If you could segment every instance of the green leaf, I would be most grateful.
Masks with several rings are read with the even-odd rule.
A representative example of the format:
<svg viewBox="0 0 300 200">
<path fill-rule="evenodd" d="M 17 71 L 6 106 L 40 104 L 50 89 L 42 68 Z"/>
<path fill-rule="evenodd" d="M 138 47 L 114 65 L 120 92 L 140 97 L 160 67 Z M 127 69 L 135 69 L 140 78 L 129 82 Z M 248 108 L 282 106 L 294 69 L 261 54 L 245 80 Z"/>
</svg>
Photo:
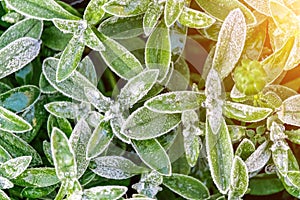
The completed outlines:
<svg viewBox="0 0 300 200">
<path fill-rule="evenodd" d="M 32 126 L 22 118 L 17 115 L 14 113 L 0 106 L 0 130 L 5 131 L 18 133 L 22 133 L 28 131 L 32 129 Z"/>
<path fill-rule="evenodd" d="M 243 197 L 246 192 L 247 192 L 249 181 L 247 166 L 241 158 L 237 156 L 234 157 L 233 164 L 231 174 L 231 181 L 229 195 L 229 199 L 234 198 L 238 198 Z"/>
<path fill-rule="evenodd" d="M 120 93 L 118 97 L 118 101 L 120 105 L 126 107 L 124 108 L 131 107 L 147 94 L 153 86 L 157 80 L 159 71 L 157 70 L 147 70 L 142 72 L 136 76 L 130 79 L 126 85 L 122 88 Z"/>
<path fill-rule="evenodd" d="M 47 121 L 47 128 L 48 136 L 51 137 L 51 133 L 53 128 L 56 127 L 62 131 L 68 136 L 70 136 L 72 132 L 72 126 L 70 122 L 65 118 L 63 118 L 57 117 L 51 114 L 50 114 Z"/>
<path fill-rule="evenodd" d="M 188 65 L 185 60 L 181 57 L 174 63 L 174 69 L 171 76 L 170 80 L 167 85 L 167 88 L 171 91 L 183 91 L 187 89 L 189 85 L 190 77 L 190 73 Z"/>
<path fill-rule="evenodd" d="M 75 154 L 68 139 L 65 134 L 60 130 L 58 128 L 54 127 L 51 134 L 51 147 L 52 155 L 56 172 L 57 176 L 60 180 L 66 180 L 64 179 L 70 180 L 76 178 L 77 174 L 77 167 L 75 159 Z"/>
<path fill-rule="evenodd" d="M 286 100 L 288 98 L 297 94 L 296 90 L 295 92 L 294 90 L 282 85 L 268 85 L 263 89 L 262 93 L 263 91 L 264 94 L 270 91 L 274 92 L 275 93 L 280 97 L 282 101 Z"/>
<path fill-rule="evenodd" d="M 201 141 L 199 137 L 200 136 L 198 136 L 194 134 L 190 134 L 188 137 L 184 137 L 184 145 L 185 153 L 188 164 L 192 167 L 194 167 L 196 164 L 199 157 L 201 145 Z"/>
<path fill-rule="evenodd" d="M 252 12 L 244 5 L 240 2 L 237 0 L 226 1 L 224 4 L 224 0 L 195 0 L 198 4 L 203 10 L 211 15 L 217 19 L 221 21 L 224 21 L 225 19 L 232 10 L 236 9 L 240 9 L 243 13 L 244 14 L 246 19 L 247 25 L 251 25 L 256 24 L 256 19 Z"/>
<path fill-rule="evenodd" d="M 98 79 L 96 70 L 94 65 L 90 57 L 88 56 L 86 56 L 80 63 L 77 68 L 78 73 L 79 72 L 87 78 L 92 84 L 96 86 L 98 83 Z"/>
<path fill-rule="evenodd" d="M 85 88 L 84 89 L 85 95 L 89 102 L 90 103 L 96 108 L 97 108 L 99 112 L 103 112 L 108 110 L 110 105 L 111 105 L 111 100 L 107 97 L 104 96 L 97 88 L 93 87 L 87 87 Z"/>
<path fill-rule="evenodd" d="M 58 29 L 54 26 L 49 26 L 51 27 L 45 27 L 43 31 L 42 38 L 43 44 L 49 48 L 58 51 L 63 51 L 69 42 L 72 37 L 72 34 L 65 34 L 63 33 Z"/>
<path fill-rule="evenodd" d="M 9 189 L 14 187 L 14 184 L 8 179 L 0 176 L 0 189 Z"/>
<path fill-rule="evenodd" d="M 166 152 L 160 144 L 156 139 L 150 139 L 148 140 L 142 140 L 140 141 L 136 140 L 132 140 L 132 145 L 134 149 L 137 153 L 142 161 L 149 167 L 154 170 L 156 170 L 159 174 L 163 175 L 168 176 L 171 174 L 171 164 L 168 156 Z"/>
<path fill-rule="evenodd" d="M 246 3 L 259 12 L 265 15 L 269 16 L 271 15 L 270 12 L 269 4 L 269 0 L 245 0 Z"/>
<path fill-rule="evenodd" d="M 12 42 L 0 50 L 0 79 L 1 79 L 17 71 L 25 66 L 33 60 L 38 54 L 40 50 L 40 48 L 41 42 L 33 38 L 28 37 L 24 37 L 16 40 Z"/>
<path fill-rule="evenodd" d="M 89 102 L 84 92 L 86 87 L 87 88 L 92 88 L 95 90 L 97 90 L 95 86 L 86 79 L 83 75 L 76 71 L 74 71 L 70 77 L 64 81 L 63 81 L 59 83 L 56 82 L 56 71 L 59 60 L 54 58 L 48 58 L 44 60 L 43 65 L 43 73 L 45 77 L 54 88 L 66 96 L 74 99 L 80 101 Z"/>
<path fill-rule="evenodd" d="M 155 112 L 164 113 L 180 113 L 184 111 L 198 109 L 201 105 L 201 103 L 205 100 L 205 96 L 202 92 L 184 91 L 179 91 L 175 92 L 170 92 L 160 95 L 156 96 L 151 99 L 147 101 L 146 100 L 145 106 L 149 109 Z"/>
<path fill-rule="evenodd" d="M 267 83 L 271 83 L 278 78 L 283 71 L 286 62 L 287 62 L 289 55 L 294 43 L 294 37 L 290 37 L 286 42 L 280 49 L 276 51 L 265 59 L 266 60 L 261 61 L 261 65 L 262 64 L 264 69 L 267 74 Z"/>
<path fill-rule="evenodd" d="M 166 26 L 164 22 L 165 21 L 161 21 L 156 28 L 151 34 L 148 39 L 146 45 L 145 56 L 145 60 L 147 68 L 152 69 L 159 69 L 160 72 L 158 80 L 162 81 L 166 78 L 169 68 L 171 61 L 171 43 L 170 39 L 169 30 Z"/>
<path fill-rule="evenodd" d="M 94 161 L 96 166 L 91 168 L 92 171 L 96 174 L 100 176 L 105 178 L 110 179 L 120 180 L 129 178 L 135 175 L 144 173 L 148 171 L 148 169 L 143 167 L 138 166 L 130 160 L 123 157 L 117 156 L 106 156 L 102 157 L 98 157 L 93 160 Z"/>
<path fill-rule="evenodd" d="M 113 40 L 101 33 L 99 33 L 98 36 L 104 45 L 105 47 L 105 51 L 100 51 L 101 56 L 112 71 L 122 78 L 127 80 L 135 76 L 140 73 L 143 69 L 142 65 L 141 64 L 135 56 L 131 53 L 124 47 L 115 41 Z"/>
<path fill-rule="evenodd" d="M 18 87 L 1 94 L 0 95 L 0 106 L 1 106 L 11 111 L 16 112 L 21 112 L 28 108 L 30 106 L 34 104 L 39 99 L 40 95 L 40 91 L 38 87 L 31 85 L 26 85 L 24 86 Z"/>
<path fill-rule="evenodd" d="M 194 200 L 201 199 L 205 199 L 209 198 L 209 191 L 205 184 L 194 178 L 186 175 L 173 173 L 170 177 L 164 177 L 163 180 L 163 184 L 171 190 L 181 196 L 187 199 Z"/>
<path fill-rule="evenodd" d="M 21 195 L 22 197 L 34 199 L 41 198 L 46 196 L 52 192 L 57 188 L 57 185 L 54 185 L 52 186 L 40 188 L 34 187 L 26 187 L 22 190 Z"/>
<path fill-rule="evenodd" d="M 34 18 L 42 20 L 52 20 L 53 18 L 70 19 L 77 19 L 79 18 L 75 16 L 67 11 L 63 8 L 54 0 L 49 0 L 45 1 L 41 0 L 25 0 L 27 1 L 19 0 L 5 0 L 6 6 L 30 18 Z"/>
<path fill-rule="evenodd" d="M 85 189 L 83 193 L 83 198 L 89 199 L 93 199 L 114 200 L 120 199 L 126 192 L 127 191 L 127 187 L 123 186 L 96 186 L 98 187 L 88 188 L 90 189 Z"/>
<path fill-rule="evenodd" d="M 122 1 L 116 0 L 111 0 L 104 4 L 103 8 L 105 12 L 106 12 L 115 16 L 123 17 L 127 17 L 134 16 L 142 14 L 146 11 L 147 7 L 150 2 L 149 0 L 126 0 Z"/>
<path fill-rule="evenodd" d="M 14 184 L 19 186 L 26 187 L 46 187 L 54 185 L 58 183 L 59 183 L 59 179 L 57 178 L 56 173 L 54 168 L 31 168 L 26 170 L 21 174 L 16 179 L 12 180 Z"/>
<path fill-rule="evenodd" d="M 86 159 L 86 151 L 90 137 L 92 136 L 92 132 L 87 123 L 84 119 L 81 119 L 75 126 L 73 131 L 69 139 L 71 146 L 74 151 L 77 165 L 77 178 L 79 178 L 83 175 L 87 168 L 89 164 L 89 160 Z"/>
<path fill-rule="evenodd" d="M 178 71 L 178 63 L 180 63 L 182 65 L 187 65 L 183 58 L 181 57 L 184 57 L 183 52 L 184 54 L 185 46 L 187 41 L 188 27 L 184 26 L 183 27 L 180 23 L 176 23 L 168 29 L 170 29 L 171 53 L 173 55 L 171 56 L 171 60 L 174 62 L 174 70 Z M 169 82 L 172 81 L 172 77 L 169 81 Z M 184 68 L 182 68 L 180 71 L 184 70 Z M 173 76 L 174 72 L 173 70 L 172 75 Z M 190 73 L 189 71 L 188 69 L 188 73 Z"/>
<path fill-rule="evenodd" d="M 266 108 L 256 107 L 244 104 L 236 103 L 228 101 L 226 101 L 225 105 L 223 108 L 223 112 L 226 117 L 234 119 L 245 122 L 256 122 L 261 121 L 265 119 L 271 114 L 273 110 L 269 108 Z"/>
<path fill-rule="evenodd" d="M 231 173 L 231 169 L 233 164 L 233 149 L 228 129 L 224 119 L 222 119 L 221 127 L 216 135 L 211 129 L 210 124 L 208 120 L 206 120 L 206 148 L 208 155 L 208 161 L 211 173 L 212 178 L 219 191 L 224 194 L 229 190 Z"/>
<path fill-rule="evenodd" d="M 287 192 L 293 196 L 297 198 L 300 198 L 300 184 L 299 180 L 300 176 L 300 172 L 298 171 L 289 171 L 286 177 L 282 177 L 282 182 Z"/>
<path fill-rule="evenodd" d="M 277 193 L 283 190 L 284 190 L 284 188 L 281 182 L 278 178 L 276 174 L 259 174 L 249 180 L 249 184 L 250 192 L 249 194 L 254 195 L 269 195 Z"/>
<path fill-rule="evenodd" d="M 236 143 L 241 141 L 242 138 L 246 136 L 246 127 L 237 125 L 228 125 L 228 128 L 230 135 L 232 143 Z"/>
<path fill-rule="evenodd" d="M 193 9 L 186 7 L 184 7 L 183 11 L 179 18 L 179 21 L 181 24 L 190 28 L 194 28 L 199 29 L 206 28 L 210 26 L 215 23 L 216 20 L 203 12 Z"/>
<path fill-rule="evenodd" d="M 144 33 L 143 30 L 143 23 L 142 25 L 143 19 L 143 15 L 137 15 L 139 16 L 127 17 L 119 17 L 113 16 L 105 20 L 99 25 L 98 30 L 99 31 L 105 35 L 113 39 L 126 39 L 135 37 L 140 35 Z"/>
<path fill-rule="evenodd" d="M 44 106 L 48 112 L 57 117 L 63 118 L 74 119 L 79 118 L 77 117 L 83 116 L 87 113 L 88 113 L 90 109 L 90 105 L 85 103 L 81 104 L 73 103 L 74 102 L 60 101 L 56 101 L 49 103 L 44 105 Z"/>
<path fill-rule="evenodd" d="M 29 154 L 32 158 L 31 164 L 32 166 L 36 165 L 40 165 L 42 164 L 42 160 L 40 156 L 35 149 L 19 137 L 11 133 L 3 132 L 5 131 L 0 131 L 0 145 L 13 157 L 28 156 Z"/>
<path fill-rule="evenodd" d="M 164 10 L 164 19 L 167 26 L 168 27 L 172 26 L 178 19 L 182 12 L 184 8 L 185 2 L 184 0 L 177 1 L 175 0 L 166 0 L 166 2 Z"/>
<path fill-rule="evenodd" d="M 246 165 L 249 173 L 258 171 L 262 169 L 267 163 L 269 160 L 271 156 L 271 152 L 269 149 L 269 145 L 268 141 L 266 141 L 260 145 L 247 159 L 245 162 Z"/>
<path fill-rule="evenodd" d="M 41 36 L 43 28 L 43 22 L 39 20 L 33 19 L 27 18 L 29 19 L 25 19 L 11 26 L 1 35 L 0 40 L 0 49 L 4 47 L 10 43 L 20 38 L 25 37 L 30 37 L 35 39 L 39 39 Z"/>
<path fill-rule="evenodd" d="M 229 75 L 234 68 L 240 57 L 243 50 L 246 38 L 247 27 L 246 25 L 245 18 L 243 14 L 240 9 L 235 9 L 229 13 L 224 22 L 221 28 L 216 46 L 216 49 L 212 65 L 219 73 L 222 80 Z"/>
<path fill-rule="evenodd" d="M 238 146 L 236 150 L 235 154 L 241 158 L 241 159 L 246 160 L 255 150 L 255 146 L 252 141 L 246 138 L 244 138 Z"/>
<path fill-rule="evenodd" d="M 299 21 L 296 14 L 291 10 L 283 4 L 273 0 L 271 0 L 269 3 L 270 7 L 271 15 L 276 25 L 280 30 L 284 32 L 292 35 L 294 33 L 300 28 L 299 23 Z"/>
<path fill-rule="evenodd" d="M 150 3 L 147 10 L 146 11 L 143 17 L 143 26 L 144 32 L 146 36 L 149 36 L 157 24 L 159 20 L 159 19 L 163 12 L 163 8 L 164 8 L 161 4 L 151 3 Z"/>
<path fill-rule="evenodd" d="M 85 45 L 92 49 L 96 51 L 104 51 L 105 49 L 104 45 L 103 44 L 100 40 L 98 36 L 96 35 L 98 34 L 96 29 L 93 27 L 88 26 L 86 30 L 84 32 L 84 36 L 83 34 Z"/>
<path fill-rule="evenodd" d="M 3 200 L 11 200 L 5 193 L 4 191 L 0 190 L 0 198 Z"/>
<path fill-rule="evenodd" d="M 23 156 L 21 157 L 16 157 L 18 158 L 11 159 L 0 165 L 0 175 L 4 177 L 9 179 L 13 179 L 17 177 L 25 171 L 29 165 L 32 159 L 32 157 L 30 156 Z"/>
<path fill-rule="evenodd" d="M 12 159 L 11 155 L 0 145 L 0 164 L 5 162 L 11 159 Z"/>
<path fill-rule="evenodd" d="M 111 128 L 109 122 L 105 121 L 101 121 L 97 127 L 96 127 L 91 136 L 88 142 L 87 146 L 86 157 L 87 159 L 91 159 L 96 157 L 102 153 L 108 146 L 112 140 L 113 138 L 113 133 Z"/>
<path fill-rule="evenodd" d="M 276 171 L 282 175 L 282 176 L 286 176 L 288 171 L 288 162 L 289 164 L 288 153 L 289 147 L 287 143 L 288 142 L 282 141 L 275 141 L 271 148 L 272 154 L 272 159 L 276 167 Z"/>
<path fill-rule="evenodd" d="M 78 36 L 74 36 L 69 42 L 69 43 L 64 50 L 59 61 L 58 66 L 56 73 L 56 80 L 57 82 L 61 82 L 65 80 L 71 76 L 71 75 L 76 69 L 81 59 L 84 49 L 84 43 L 82 40 L 81 36 L 77 37 Z"/>
<path fill-rule="evenodd" d="M 284 132 L 287 137 L 288 137 L 287 139 L 296 144 L 300 144 L 300 129 L 294 129 L 296 130 L 292 130 L 286 131 Z"/>
<path fill-rule="evenodd" d="M 105 12 L 102 7 L 107 1 L 108 0 L 90 0 L 88 4 L 85 9 L 83 18 L 89 22 L 89 24 L 94 25 L 98 24 L 103 17 L 105 13 Z"/>
<path fill-rule="evenodd" d="M 293 96 L 292 96 L 283 101 L 283 102 L 278 112 L 277 111 L 278 117 L 279 119 L 283 122 L 287 124 L 298 126 L 300 126 L 300 106 L 299 108 L 300 95 L 295 95 Z"/>
<path fill-rule="evenodd" d="M 131 114 L 127 119 L 123 125 L 121 131 L 124 135 L 130 138 L 138 140 L 143 140 L 148 139 L 155 138 L 167 133 L 168 132 L 176 127 L 180 122 L 181 121 L 180 114 L 169 114 L 153 112 L 145 107 L 141 107 Z"/>
</svg>

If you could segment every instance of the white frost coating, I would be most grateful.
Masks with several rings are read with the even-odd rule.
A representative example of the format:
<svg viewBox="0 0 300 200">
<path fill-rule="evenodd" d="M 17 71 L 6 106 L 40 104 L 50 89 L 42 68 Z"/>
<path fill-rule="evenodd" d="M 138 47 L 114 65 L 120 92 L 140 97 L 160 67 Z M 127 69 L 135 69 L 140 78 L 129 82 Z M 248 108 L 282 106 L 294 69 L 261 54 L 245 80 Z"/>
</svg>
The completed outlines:
<svg viewBox="0 0 300 200">
<path fill-rule="evenodd" d="M 246 0 L 244 1 L 256 10 L 261 13 L 268 16 L 271 16 L 269 5 L 269 0 Z"/>
<path fill-rule="evenodd" d="M 15 72 L 22 68 L 33 60 L 38 54 L 40 50 L 41 41 L 28 37 L 25 37 L 18 39 L 9 44 L 0 50 L 0 79 L 6 77 L 6 76 Z"/>
<path fill-rule="evenodd" d="M 246 38 L 247 26 L 245 21 L 245 17 L 240 9 L 235 9 L 229 13 L 224 22 L 222 26 L 218 37 L 218 41 L 216 45 L 216 49 L 212 65 L 219 73 L 222 80 L 229 75 L 235 66 L 239 59 L 242 53 L 244 46 Z"/>
<path fill-rule="evenodd" d="M 15 185 L 10 181 L 8 180 L 10 179 L 5 178 L 0 176 L 0 189 L 8 189 L 13 187 Z"/>
<path fill-rule="evenodd" d="M 78 35 L 80 35 L 87 29 L 88 25 L 86 20 L 70 20 L 54 18 L 55 19 L 52 19 L 53 24 L 61 31 L 64 33 L 72 33 Z"/>
<path fill-rule="evenodd" d="M 116 200 L 121 198 L 127 191 L 127 187 L 123 186 L 96 186 L 98 187 L 88 188 L 90 189 L 85 189 L 84 192 L 82 200 L 100 199 L 102 198 L 103 199 Z"/>
<path fill-rule="evenodd" d="M 25 171 L 29 165 L 32 159 L 32 157 L 30 156 L 20 156 L 22 157 L 18 157 L 11 159 L 0 165 L 0 169 L 2 174 L 7 178 L 9 179 L 13 179 L 15 178 Z"/>
<path fill-rule="evenodd" d="M 283 101 L 282 106 L 281 104 L 280 110 L 276 113 L 278 114 L 278 118 L 283 122 L 287 124 L 298 126 L 300 126 L 300 113 L 299 115 L 300 109 L 300 95 L 295 95 L 293 96 L 292 96 Z"/>
</svg>

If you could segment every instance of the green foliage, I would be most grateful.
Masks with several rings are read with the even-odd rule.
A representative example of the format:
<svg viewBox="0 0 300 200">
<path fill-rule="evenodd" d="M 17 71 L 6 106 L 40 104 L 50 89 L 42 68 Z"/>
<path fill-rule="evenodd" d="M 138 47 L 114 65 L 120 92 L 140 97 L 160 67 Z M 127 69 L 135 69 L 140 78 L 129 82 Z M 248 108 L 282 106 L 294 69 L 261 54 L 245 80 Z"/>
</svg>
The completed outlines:
<svg viewBox="0 0 300 200">
<path fill-rule="evenodd" d="M 60 0 L 1 0 L 0 8 L 0 199 L 69 199 L 73 200 L 120 199 L 142 200 L 165 199 L 254 199 L 258 196 L 276 195 L 276 199 L 300 198 L 300 170 L 299 166 L 300 122 L 299 70 L 300 58 L 299 10 L 297 1 L 253 0 L 194 0 L 91 0 L 84 3 L 73 1 L 72 6 Z"/>
</svg>

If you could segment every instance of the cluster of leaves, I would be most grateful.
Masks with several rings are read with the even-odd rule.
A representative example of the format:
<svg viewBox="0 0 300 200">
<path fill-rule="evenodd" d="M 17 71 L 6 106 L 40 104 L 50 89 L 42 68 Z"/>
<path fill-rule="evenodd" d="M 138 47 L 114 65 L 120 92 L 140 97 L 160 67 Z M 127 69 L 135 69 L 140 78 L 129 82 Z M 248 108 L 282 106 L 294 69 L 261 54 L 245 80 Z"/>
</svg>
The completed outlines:
<svg viewBox="0 0 300 200">
<path fill-rule="evenodd" d="M 289 73 L 297 70 L 300 60 L 298 52 L 300 48 L 299 20 L 296 0 L 233 0 L 122 0 L 90 0 L 87 5 L 76 9 L 61 1 L 49 0 L 2 0 L 0 10 L 1 19 L 0 58 L 0 199 L 129 199 L 136 200 L 167 199 L 240 199 L 245 195 L 269 195 L 283 191 L 280 198 L 289 195 L 300 198 L 300 172 L 296 147 L 300 142 L 300 97 L 296 92 L 299 88 L 299 78 L 283 83 Z M 189 69 L 186 41 L 192 39 L 206 48 L 208 52 L 201 76 Z M 96 66 L 91 58 L 101 61 Z M 93 56 L 86 56 L 90 50 Z"/>
</svg>

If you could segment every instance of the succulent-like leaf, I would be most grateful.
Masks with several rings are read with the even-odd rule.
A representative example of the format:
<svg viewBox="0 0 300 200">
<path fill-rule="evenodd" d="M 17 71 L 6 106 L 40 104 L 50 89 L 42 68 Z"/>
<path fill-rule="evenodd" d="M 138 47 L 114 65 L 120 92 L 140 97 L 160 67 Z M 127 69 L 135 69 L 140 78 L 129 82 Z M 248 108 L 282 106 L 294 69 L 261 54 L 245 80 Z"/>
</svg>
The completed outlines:
<svg viewBox="0 0 300 200">
<path fill-rule="evenodd" d="M 208 188 L 201 182 L 193 177 L 181 174 L 174 173 L 169 177 L 164 177 L 163 180 L 163 184 L 171 190 L 183 197 L 187 199 L 193 200 L 200 199 L 205 199 L 209 197 L 210 196 Z"/>
<path fill-rule="evenodd" d="M 213 60 L 212 66 L 219 72 L 221 79 L 223 79 L 229 75 L 235 66 L 239 59 L 243 50 L 246 38 L 246 34 L 247 28 L 244 16 L 240 9 L 235 9 L 229 13 L 224 22 L 222 26 L 218 37 L 218 41 L 216 45 L 216 49 L 215 54 Z"/>
<path fill-rule="evenodd" d="M 181 24 L 190 28 L 195 28 L 197 29 L 206 28 L 210 26 L 215 23 L 216 20 L 203 12 L 186 7 L 184 7 L 183 11 L 180 16 L 179 19 L 179 21 Z"/>
<path fill-rule="evenodd" d="M 148 169 L 143 167 L 138 166 L 130 160 L 123 157 L 117 156 L 105 156 L 103 157 L 98 157 L 93 160 L 95 163 L 95 167 L 90 169 L 93 171 L 93 172 L 102 177 L 104 177 L 110 179 L 114 179 L 118 180 L 125 179 L 129 178 L 135 175 L 144 173 L 148 171 Z"/>
<path fill-rule="evenodd" d="M 17 71 L 22 68 L 29 63 L 38 55 L 40 48 L 41 42 L 33 38 L 27 37 L 22 37 L 12 42 L 0 50 L 0 79 L 5 77 Z"/>
<path fill-rule="evenodd" d="M 58 128 L 54 127 L 51 134 L 51 150 L 55 168 L 57 176 L 60 180 L 71 180 L 77 177 L 77 167 L 75 159 L 75 154 L 68 139 L 65 134 L 60 130 Z"/>
<path fill-rule="evenodd" d="M 206 120 L 206 147 L 208 155 L 208 160 L 212 178 L 219 191 L 224 194 L 229 190 L 231 173 L 231 169 L 233 164 L 233 149 L 228 129 L 224 119 L 223 119 L 218 133 L 217 134 L 212 131 L 210 124 L 208 120 Z"/>
<path fill-rule="evenodd" d="M 123 125 L 121 131 L 124 135 L 130 138 L 138 140 L 143 140 L 148 139 L 155 138 L 164 134 L 165 134 L 176 127 L 180 122 L 181 121 L 180 116 L 180 114 L 169 114 L 153 112 L 145 107 L 141 107 L 131 114 L 127 119 Z"/>
<path fill-rule="evenodd" d="M 6 6 L 30 18 L 34 18 L 42 20 L 52 20 L 53 18 L 70 19 L 77 19 L 79 18 L 75 16 L 67 11 L 63 8 L 54 0 L 49 0 L 45 1 L 41 0 L 25 0 L 27 1 L 19 0 L 5 0 Z"/>
<path fill-rule="evenodd" d="M 25 171 L 29 165 L 32 159 L 32 157 L 30 156 L 21 156 L 23 157 L 19 157 L 11 159 L 0 165 L 0 175 L 4 177 L 9 179 L 13 179 L 17 177 Z"/>
<path fill-rule="evenodd" d="M 132 145 L 142 161 L 149 167 L 154 170 L 156 170 L 159 174 L 163 175 L 168 176 L 171 174 L 171 164 L 168 156 L 163 148 L 160 144 L 156 139 L 151 139 L 147 140 L 132 140 Z"/>
</svg>

